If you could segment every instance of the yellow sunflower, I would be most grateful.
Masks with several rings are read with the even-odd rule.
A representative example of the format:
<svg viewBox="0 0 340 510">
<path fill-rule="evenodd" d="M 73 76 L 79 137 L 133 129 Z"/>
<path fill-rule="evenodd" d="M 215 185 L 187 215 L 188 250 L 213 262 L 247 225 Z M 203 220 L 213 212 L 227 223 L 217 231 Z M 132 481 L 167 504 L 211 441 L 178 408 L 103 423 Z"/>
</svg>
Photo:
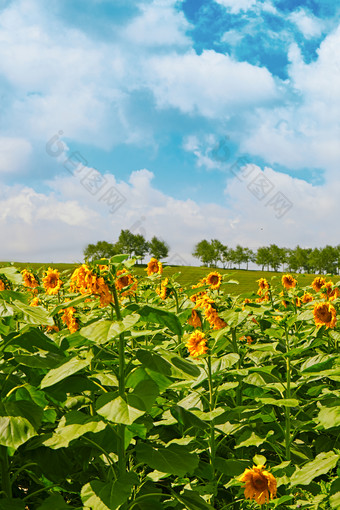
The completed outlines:
<svg viewBox="0 0 340 510">
<path fill-rule="evenodd" d="M 165 300 L 168 296 L 170 292 L 170 288 L 169 290 L 167 286 L 168 286 L 169 280 L 168 278 L 165 278 L 161 284 L 160 288 L 156 288 L 156 292 L 161 298 L 161 299 Z"/>
<path fill-rule="evenodd" d="M 194 331 L 190 336 L 186 344 L 186 346 L 191 356 L 195 358 L 201 355 L 206 353 L 208 350 L 208 348 L 206 344 L 207 340 L 204 334 L 205 333 L 203 333 L 199 331 Z"/>
<path fill-rule="evenodd" d="M 317 292 L 321 290 L 321 289 L 326 283 L 326 281 L 324 277 L 315 277 L 311 285 L 313 289 Z"/>
<path fill-rule="evenodd" d="M 124 269 L 117 271 L 117 278 L 115 282 L 115 283 L 117 290 L 121 291 L 126 287 L 132 286 L 126 291 L 121 293 L 123 297 L 130 295 L 131 295 L 136 291 L 137 287 L 137 283 L 133 276 L 124 268 Z"/>
<path fill-rule="evenodd" d="M 39 304 L 39 299 L 40 298 L 36 297 L 32 299 L 30 303 L 30 306 L 38 306 Z"/>
<path fill-rule="evenodd" d="M 200 318 L 196 310 L 193 309 L 190 317 L 188 320 L 188 324 L 194 327 L 195 328 L 200 328 L 202 327 L 202 323 Z"/>
<path fill-rule="evenodd" d="M 161 274 L 163 273 L 162 263 L 157 260 L 156 258 L 152 257 L 145 270 L 147 271 L 147 275 L 149 276 L 156 273 Z"/>
<path fill-rule="evenodd" d="M 293 288 L 296 286 L 297 282 L 297 281 L 293 276 L 289 274 L 286 274 L 282 276 L 282 285 L 287 289 Z"/>
<path fill-rule="evenodd" d="M 24 268 L 21 272 L 22 276 L 23 276 L 24 284 L 27 287 L 34 288 L 38 286 L 39 284 L 34 275 L 27 270 L 25 269 Z"/>
<path fill-rule="evenodd" d="M 43 279 L 43 285 L 47 294 L 49 295 L 53 295 L 58 294 L 58 293 L 60 289 L 63 284 L 62 280 L 60 278 L 59 272 L 57 269 L 53 269 L 49 267 L 44 278 Z"/>
<path fill-rule="evenodd" d="M 61 318 L 62 320 L 66 325 L 71 333 L 73 333 L 77 331 L 79 327 L 78 323 L 75 317 L 74 318 L 74 314 L 76 310 L 72 307 L 65 308 L 67 309 L 62 310 L 63 314 Z"/>
<path fill-rule="evenodd" d="M 307 303 L 313 301 L 314 298 L 313 297 L 310 293 L 306 292 L 304 292 L 304 294 L 301 299 L 303 303 Z"/>
<path fill-rule="evenodd" d="M 329 303 L 325 302 L 326 303 L 315 303 L 313 312 L 314 316 L 314 321 L 317 326 L 321 326 L 325 325 L 327 329 L 330 328 L 334 328 L 336 324 L 336 311 L 333 305 Z"/>
<path fill-rule="evenodd" d="M 206 284 L 210 285 L 211 289 L 216 290 L 214 289 L 219 289 L 219 288 L 221 284 L 222 278 L 221 274 L 215 271 L 208 274 L 208 275 L 206 278 Z"/>
<path fill-rule="evenodd" d="M 259 288 L 259 290 L 267 290 L 269 289 L 269 285 L 268 281 L 264 278 L 259 278 L 261 279 L 257 280 Z"/>
<path fill-rule="evenodd" d="M 254 499 L 259 505 L 263 505 L 276 497 L 277 489 L 277 482 L 274 476 L 266 470 L 264 465 L 253 466 L 253 469 L 246 469 L 239 479 L 239 481 L 245 482 L 244 491 L 245 498 L 250 500 Z"/>
</svg>

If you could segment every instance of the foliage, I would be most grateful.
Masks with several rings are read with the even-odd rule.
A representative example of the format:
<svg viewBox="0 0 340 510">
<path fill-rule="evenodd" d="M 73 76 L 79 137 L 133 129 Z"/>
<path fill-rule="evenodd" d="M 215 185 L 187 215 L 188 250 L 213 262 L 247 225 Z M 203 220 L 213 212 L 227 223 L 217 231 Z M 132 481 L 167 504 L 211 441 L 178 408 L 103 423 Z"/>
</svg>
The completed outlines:
<svg viewBox="0 0 340 510">
<path fill-rule="evenodd" d="M 240 476 L 253 465 L 264 465 L 277 482 L 277 495 L 265 508 L 308 508 L 329 510 L 340 508 L 339 464 L 340 454 L 340 413 L 338 403 L 340 390 L 339 327 L 316 326 L 313 313 L 315 303 L 331 302 L 337 313 L 339 308 L 338 287 L 333 282 L 318 290 L 296 286 L 287 289 L 277 279 L 267 285 L 262 282 L 257 293 L 230 297 L 227 274 L 213 291 L 209 276 L 192 288 L 183 289 L 174 276 L 167 278 L 159 274 L 137 276 L 135 272 L 128 278 L 134 262 L 125 255 L 117 255 L 76 270 L 71 279 L 62 274 L 63 285 L 57 295 L 48 295 L 42 285 L 42 278 L 35 274 L 38 287 L 25 287 L 20 273 L 13 266 L 1 271 L 7 287 L 0 294 L 1 403 L 0 408 L 0 509 L 58 510 L 173 509 L 255 509 L 258 503 L 246 500 Z M 186 346 L 195 331 L 200 331 L 207 347 L 199 357 L 190 355 Z M 193 308 L 201 322 L 197 330 L 192 324 Z M 305 289 L 313 297 L 311 302 L 304 301 Z"/>
</svg>

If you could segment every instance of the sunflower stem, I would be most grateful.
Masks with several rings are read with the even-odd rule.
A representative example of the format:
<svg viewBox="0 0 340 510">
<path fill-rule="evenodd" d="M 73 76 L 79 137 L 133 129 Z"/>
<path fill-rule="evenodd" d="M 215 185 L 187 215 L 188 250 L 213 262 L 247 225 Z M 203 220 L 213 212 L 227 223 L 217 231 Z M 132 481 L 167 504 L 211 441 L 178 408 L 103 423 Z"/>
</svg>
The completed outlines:
<svg viewBox="0 0 340 510">
<path fill-rule="evenodd" d="M 118 379 L 118 391 L 119 395 L 122 399 L 126 400 L 125 389 L 125 344 L 124 331 L 119 336 L 119 341 L 118 348 L 119 356 Z M 118 448 L 118 466 L 119 474 L 122 475 L 126 472 L 126 463 L 125 440 L 125 424 L 118 424 L 118 433 L 119 437 Z M 121 322 L 122 318 L 117 291 L 115 285 L 112 286 L 112 291 L 114 299 L 114 304 L 116 315 L 117 320 Z"/>
<path fill-rule="evenodd" d="M 291 442 L 291 432 L 290 434 L 291 425 L 290 408 L 287 406 L 285 406 L 285 447 L 286 459 L 287 461 L 291 459 L 291 452 L 290 448 Z M 285 328 L 286 350 L 287 355 L 286 360 L 286 398 L 290 400 L 291 394 L 291 367 L 289 351 L 289 338 L 287 328 Z"/>
<path fill-rule="evenodd" d="M 242 394 L 241 379 L 239 375 L 237 378 L 239 383 L 236 389 L 236 405 L 237 407 L 241 405 L 242 401 Z M 235 353 L 239 355 L 239 351 L 238 346 L 236 335 L 236 328 L 231 328 L 232 339 L 233 349 Z M 241 360 L 240 355 L 236 365 L 238 370 L 241 368 Z"/>
<path fill-rule="evenodd" d="M 213 419 L 210 419 L 210 435 L 209 440 L 210 460 L 210 464 L 212 468 L 212 479 L 216 478 L 215 477 L 215 458 L 216 454 L 215 433 Z M 213 388 L 212 373 L 211 355 L 209 354 L 206 359 L 207 365 L 207 369 L 209 392 L 209 411 L 212 412 L 215 407 L 215 400 Z M 213 505 L 214 503 L 214 495 L 212 495 L 210 499 L 210 504 Z"/>
</svg>

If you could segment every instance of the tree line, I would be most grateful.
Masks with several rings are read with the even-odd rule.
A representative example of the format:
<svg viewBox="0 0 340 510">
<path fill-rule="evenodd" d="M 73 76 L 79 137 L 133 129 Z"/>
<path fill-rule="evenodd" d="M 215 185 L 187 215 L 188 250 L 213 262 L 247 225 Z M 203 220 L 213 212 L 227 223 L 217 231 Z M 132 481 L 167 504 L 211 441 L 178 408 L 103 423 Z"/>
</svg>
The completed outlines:
<svg viewBox="0 0 340 510">
<path fill-rule="evenodd" d="M 169 246 L 162 240 L 155 236 L 149 241 L 146 240 L 142 234 L 134 234 L 127 229 L 121 231 L 117 241 L 118 242 L 112 243 L 105 241 L 99 241 L 95 244 L 88 244 L 83 252 L 85 260 L 89 261 L 104 258 L 109 258 L 117 254 L 123 253 L 128 254 L 130 258 L 133 256 L 140 257 L 141 263 L 147 254 L 159 259 L 167 258 L 169 251 Z"/>
<path fill-rule="evenodd" d="M 278 271 L 280 269 L 294 272 L 339 274 L 340 262 L 340 244 L 334 247 L 329 245 L 322 248 L 303 248 L 298 245 L 294 248 L 290 248 L 280 247 L 275 244 L 259 247 L 256 251 L 249 248 L 238 245 L 234 248 L 230 248 L 216 239 L 209 241 L 204 239 L 196 244 L 192 255 L 200 260 L 203 265 L 218 267 L 220 264 L 224 268 L 231 268 L 236 266 L 240 269 L 242 265 L 247 270 L 250 262 L 255 263 L 261 267 L 262 271 L 266 268 L 268 270 Z"/>
</svg>

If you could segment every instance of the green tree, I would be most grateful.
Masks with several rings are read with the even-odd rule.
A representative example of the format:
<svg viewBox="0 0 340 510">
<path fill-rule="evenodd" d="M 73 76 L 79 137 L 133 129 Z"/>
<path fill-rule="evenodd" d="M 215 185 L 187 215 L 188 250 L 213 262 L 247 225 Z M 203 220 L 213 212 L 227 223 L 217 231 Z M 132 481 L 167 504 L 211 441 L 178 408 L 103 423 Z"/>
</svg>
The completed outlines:
<svg viewBox="0 0 340 510">
<path fill-rule="evenodd" d="M 148 244 L 149 246 L 149 251 L 153 257 L 154 257 L 159 260 L 167 257 L 169 252 L 169 248 L 167 244 L 163 241 L 154 236 Z"/>
<path fill-rule="evenodd" d="M 218 264 L 218 262 L 223 263 L 223 257 L 224 249 L 226 248 L 220 241 L 216 239 L 212 239 L 210 243 L 214 253 L 214 265 L 217 266 Z"/>
<path fill-rule="evenodd" d="M 133 251 L 135 255 L 136 256 L 141 257 L 141 261 L 149 251 L 150 247 L 149 248 L 149 243 L 147 242 L 142 234 L 136 234 L 135 236 L 134 234 L 133 245 Z"/>
<path fill-rule="evenodd" d="M 119 254 L 120 253 L 125 253 L 131 258 L 134 252 L 135 245 L 134 234 L 129 231 L 128 229 L 124 230 L 122 229 L 119 236 L 118 240 L 115 246 Z"/>
<path fill-rule="evenodd" d="M 214 249 L 210 242 L 204 239 L 197 243 L 192 254 L 194 257 L 200 259 L 203 265 L 211 266 L 215 260 L 215 256 L 216 254 Z"/>
<path fill-rule="evenodd" d="M 85 260 L 91 261 L 92 260 L 104 258 L 109 258 L 118 253 L 115 245 L 111 243 L 104 241 L 99 241 L 95 244 L 88 244 L 83 252 Z"/>
<path fill-rule="evenodd" d="M 269 270 L 270 262 L 270 251 L 269 247 L 261 247 L 257 249 L 256 258 L 256 263 L 261 266 L 262 266 L 262 271 L 263 271 L 265 266 L 267 266 L 268 271 Z"/>
</svg>

